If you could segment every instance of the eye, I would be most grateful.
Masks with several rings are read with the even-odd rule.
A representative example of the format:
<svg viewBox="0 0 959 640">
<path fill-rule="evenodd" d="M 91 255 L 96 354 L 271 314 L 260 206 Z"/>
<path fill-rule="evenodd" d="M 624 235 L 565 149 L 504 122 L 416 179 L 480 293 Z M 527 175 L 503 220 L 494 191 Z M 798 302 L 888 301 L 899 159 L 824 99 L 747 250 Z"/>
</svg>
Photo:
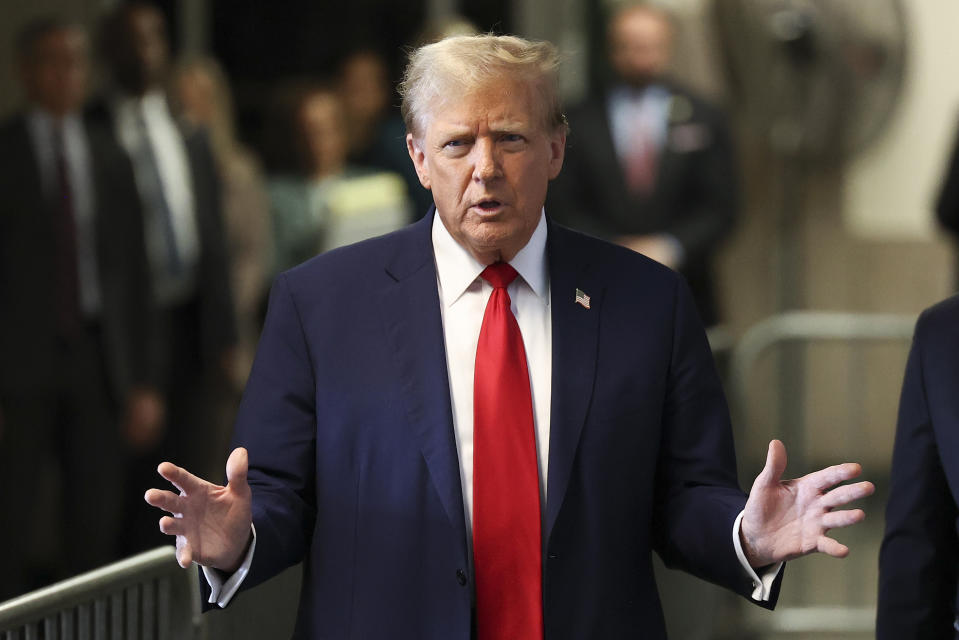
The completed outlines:
<svg viewBox="0 0 959 640">
<path fill-rule="evenodd" d="M 524 139 L 522 135 L 514 133 L 506 133 L 501 136 L 501 140 L 505 142 L 522 142 Z"/>
</svg>

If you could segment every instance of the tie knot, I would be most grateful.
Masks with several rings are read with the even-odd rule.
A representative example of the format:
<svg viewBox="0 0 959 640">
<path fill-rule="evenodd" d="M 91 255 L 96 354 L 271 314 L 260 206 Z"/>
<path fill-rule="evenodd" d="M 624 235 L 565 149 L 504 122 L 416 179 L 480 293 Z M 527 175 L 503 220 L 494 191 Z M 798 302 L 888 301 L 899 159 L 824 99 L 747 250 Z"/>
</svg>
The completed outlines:
<svg viewBox="0 0 959 640">
<path fill-rule="evenodd" d="M 518 275 L 517 271 L 509 264 L 505 262 L 498 262 L 487 266 L 481 274 L 481 277 L 491 284 L 495 288 L 506 288 Z"/>
</svg>

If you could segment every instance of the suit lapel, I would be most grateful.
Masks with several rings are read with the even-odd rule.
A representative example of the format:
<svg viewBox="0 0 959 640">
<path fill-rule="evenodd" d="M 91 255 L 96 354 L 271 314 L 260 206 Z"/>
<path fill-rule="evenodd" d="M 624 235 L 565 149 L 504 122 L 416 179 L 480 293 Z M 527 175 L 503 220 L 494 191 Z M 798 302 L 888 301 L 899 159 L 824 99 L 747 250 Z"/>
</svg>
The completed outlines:
<svg viewBox="0 0 959 640">
<path fill-rule="evenodd" d="M 392 353 L 392 359 L 411 431 L 418 442 L 431 477 L 452 526 L 466 545 L 465 517 L 458 459 L 453 428 L 451 404 L 442 321 L 430 232 L 433 212 L 406 230 L 405 241 L 389 261 L 386 271 L 396 282 L 382 292 L 382 309 Z"/>
<path fill-rule="evenodd" d="M 590 270 L 588 258 L 574 247 L 575 237 L 568 231 L 550 223 L 548 240 L 552 317 L 552 379 L 549 458 L 547 489 L 546 524 L 547 541 L 566 495 L 582 429 L 591 400 L 596 368 L 599 322 L 602 307 L 603 285 Z M 577 289 L 589 296 L 589 309 L 576 302 Z"/>
</svg>

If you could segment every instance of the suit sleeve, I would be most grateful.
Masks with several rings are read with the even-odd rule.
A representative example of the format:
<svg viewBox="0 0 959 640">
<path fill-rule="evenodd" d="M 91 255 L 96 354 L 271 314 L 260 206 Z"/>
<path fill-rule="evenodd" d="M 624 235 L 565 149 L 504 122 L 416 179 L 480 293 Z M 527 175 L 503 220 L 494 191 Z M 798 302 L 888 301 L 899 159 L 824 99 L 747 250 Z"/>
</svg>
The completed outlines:
<svg viewBox="0 0 959 640">
<path fill-rule="evenodd" d="M 248 479 L 253 495 L 253 520 L 257 534 L 257 544 L 249 574 L 241 588 L 250 588 L 302 560 L 311 539 L 316 513 L 314 489 L 316 425 L 314 380 L 309 351 L 294 298 L 285 275 L 280 275 L 273 289 L 267 317 L 256 358 L 239 411 L 235 428 L 234 445 L 248 448 L 250 465 Z"/>
<path fill-rule="evenodd" d="M 656 509 L 654 525 L 654 546 L 668 566 L 678 568 L 749 598 L 753 588 L 738 559 L 731 536 L 735 520 L 744 507 L 746 498 L 737 481 L 735 455 L 727 405 L 706 339 L 685 283 L 677 279 L 673 343 L 656 480 Z M 767 608 L 776 606 L 782 572 L 773 584 L 769 601 L 755 603 Z"/>
<path fill-rule="evenodd" d="M 955 526 L 957 509 L 947 484 L 929 410 L 925 373 L 928 350 L 938 348 L 926 334 L 926 315 L 919 320 L 908 362 L 901 396 L 886 516 L 886 529 L 880 552 L 877 640 L 950 639 L 954 637 L 953 627 L 959 547 Z"/>
</svg>

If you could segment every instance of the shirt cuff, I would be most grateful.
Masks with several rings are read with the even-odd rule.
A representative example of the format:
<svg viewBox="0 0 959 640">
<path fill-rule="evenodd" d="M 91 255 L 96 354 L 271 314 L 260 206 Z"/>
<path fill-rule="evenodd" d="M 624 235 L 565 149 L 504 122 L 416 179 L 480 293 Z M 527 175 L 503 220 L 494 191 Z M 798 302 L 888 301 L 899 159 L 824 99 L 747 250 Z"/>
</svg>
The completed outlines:
<svg viewBox="0 0 959 640">
<path fill-rule="evenodd" d="M 753 600 L 765 602 L 769 600 L 773 583 L 782 569 L 784 562 L 779 562 L 768 567 L 761 576 L 750 565 L 743 550 L 740 535 L 741 524 L 745 511 L 742 511 L 735 520 L 732 533 L 734 546 L 740 563 L 747 575 L 751 579 L 754 589 L 751 595 Z"/>
<path fill-rule="evenodd" d="M 256 537 L 255 526 L 251 525 L 251 529 L 253 538 L 242 564 L 233 574 L 228 576 L 222 571 L 209 567 L 203 566 L 202 570 L 211 591 L 208 601 L 209 604 L 216 604 L 222 608 L 227 606 L 236 593 L 248 574 L 251 565 L 256 543 Z"/>
</svg>

